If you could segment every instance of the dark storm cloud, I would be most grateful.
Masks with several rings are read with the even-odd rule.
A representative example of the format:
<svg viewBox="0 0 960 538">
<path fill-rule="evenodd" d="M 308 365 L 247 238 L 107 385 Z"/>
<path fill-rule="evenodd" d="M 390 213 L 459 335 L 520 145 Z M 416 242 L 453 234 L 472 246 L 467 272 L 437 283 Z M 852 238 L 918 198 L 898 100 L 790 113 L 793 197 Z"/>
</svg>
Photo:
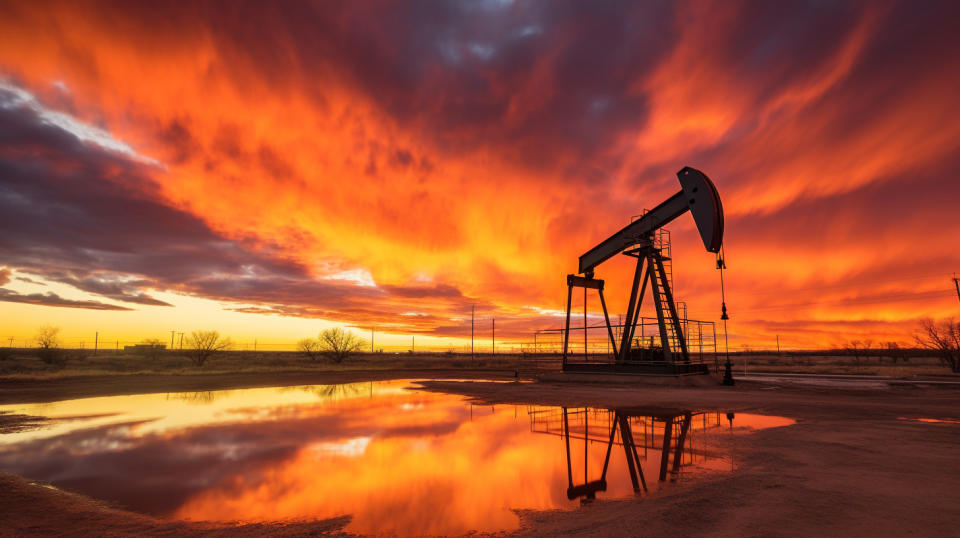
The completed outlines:
<svg viewBox="0 0 960 538">
<path fill-rule="evenodd" d="M 14 105 L 10 92 L 0 92 L 0 127 L 0 229 L 0 261 L 19 271 L 117 301 L 148 306 L 170 306 L 145 292 L 151 289 L 180 291 L 222 301 L 264 304 L 263 312 L 354 319 L 395 315 L 404 300 L 426 298 L 458 302 L 464 299 L 458 289 L 448 285 L 364 287 L 349 281 L 311 278 L 300 265 L 263 255 L 214 233 L 197 217 L 159 202 L 154 184 L 148 176 L 154 166 L 80 141 L 68 131 L 40 118 L 36 109 Z M 55 294 L 24 294 L 2 289 L 0 301 L 107 310 L 131 310 L 125 307 L 92 301 L 67 300 Z M 11 270 L 4 267 L 0 282 L 9 283 Z"/>
<path fill-rule="evenodd" d="M 82 142 L 66 130 L 41 119 L 36 111 L 24 106 L 0 106 L 0 229 L 0 260 L 27 273 L 116 300 L 143 305 L 167 306 L 142 290 L 152 288 L 167 289 L 190 281 L 199 274 L 236 273 L 242 265 L 254 262 L 273 270 L 292 272 L 292 268 L 256 259 L 237 245 L 213 234 L 198 218 L 155 201 L 155 188 L 140 170 L 151 166 Z M 47 302 L 64 303 L 56 296 L 43 296 Z M 0 99 L 10 103 L 10 96 L 0 93 Z M 16 299 L 9 294 L 5 300 Z"/>
<path fill-rule="evenodd" d="M 53 271 L 38 274 L 49 280 L 66 284 L 84 291 L 119 301 L 150 306 L 173 306 L 168 303 L 154 298 L 141 291 L 142 287 L 149 287 L 153 284 L 147 280 L 123 278 L 119 275 L 100 272 L 81 278 L 66 273 Z"/>
<path fill-rule="evenodd" d="M 232 278 L 198 278 L 189 282 L 188 287 L 190 292 L 204 297 L 227 301 L 255 303 L 268 306 L 252 308 L 242 307 L 236 310 L 251 313 L 273 313 L 298 316 L 331 318 L 356 323 L 370 323 L 377 320 L 396 322 L 396 315 L 411 308 L 409 299 L 430 298 L 447 305 L 463 305 L 465 309 L 468 301 L 455 287 L 442 285 L 420 286 L 357 286 L 351 282 L 332 279 L 315 280 L 302 275 L 276 274 L 261 273 L 249 275 L 239 274 Z"/>
<path fill-rule="evenodd" d="M 503 4 L 421 2 L 412 4 L 397 3 L 383 9 L 387 16 L 373 17 L 362 7 L 343 16 L 352 23 L 331 41 L 344 46 L 336 54 L 339 69 L 352 75 L 365 92 L 376 95 L 379 103 L 400 122 L 422 125 L 448 151 L 471 149 L 478 143 L 494 143 L 516 159 L 543 168 L 559 146 L 586 159 L 607 146 L 622 129 L 642 127 L 647 110 L 644 95 L 628 92 L 631 82 L 655 66 L 657 58 L 670 46 L 669 32 L 660 22 L 669 15 L 668 5 L 595 4 L 558 2 Z"/>
<path fill-rule="evenodd" d="M 630 87 L 657 65 L 658 60 L 675 44 L 676 34 L 669 23 L 674 13 L 669 3 L 598 2 L 363 2 L 308 4 L 237 2 L 118 4 L 99 11 L 124 13 L 117 33 L 135 35 L 137 40 L 163 46 L 165 36 L 182 32 L 209 35 L 226 66 L 245 79 L 252 69 L 260 80 L 270 80 L 273 87 L 301 88 L 323 105 L 329 79 L 350 83 L 364 94 L 373 95 L 384 111 L 401 123 L 414 127 L 450 152 L 471 151 L 479 144 L 495 144 L 515 161 L 541 168 L 550 168 L 558 146 L 586 161 L 604 152 L 624 130 L 641 130 L 647 114 L 646 96 Z M 176 123 L 158 128 L 158 135 L 180 148 L 183 155 L 191 151 L 187 126 Z"/>
<path fill-rule="evenodd" d="M 124 23 L 117 31 L 137 34 L 137 40 L 160 44 L 173 30 L 208 36 L 238 80 L 248 79 L 251 71 L 277 88 L 301 88 L 322 106 L 329 80 L 350 81 L 400 123 L 412 126 L 449 153 L 493 145 L 502 157 L 559 175 L 552 180 L 602 185 L 623 155 L 611 150 L 620 138 L 644 131 L 649 115 L 649 79 L 682 42 L 684 30 L 705 6 L 664 3 L 606 2 L 423 2 L 359 2 L 332 4 L 273 4 L 238 2 L 120 4 L 103 12 L 122 11 Z M 703 29 L 717 37 L 703 42 L 703 57 L 723 68 L 724 85 L 733 80 L 755 99 L 758 112 L 788 88 L 816 79 L 864 18 L 876 17 L 879 26 L 849 84 L 853 92 L 887 84 L 927 64 L 942 63 L 937 52 L 951 46 L 938 21 L 958 14 L 946 3 L 875 5 L 797 2 L 729 2 L 709 7 L 716 21 Z M 756 127 L 757 118 L 750 114 L 718 145 L 688 158 L 695 162 L 733 151 Z M 192 151 L 187 126 L 176 122 L 158 128 L 158 136 L 186 153 Z M 880 103 L 867 99 L 843 99 L 865 115 Z M 665 169 L 651 169 L 640 175 L 640 180 L 669 177 L 675 162 Z M 708 97 L 717 89 L 706 80 L 698 90 Z M 390 155 L 397 164 L 407 162 L 403 148 Z M 841 124 L 855 129 L 856 117 Z M 675 74 L 682 86 L 684 73 Z"/>
<path fill-rule="evenodd" d="M 67 131 L 42 120 L 35 111 L 25 107 L 0 107 L 0 205 L 0 226 L 6 231 L 0 238 L 0 254 L 8 265 L 23 267 L 40 274 L 48 273 L 51 267 L 66 268 L 82 278 L 91 271 L 109 268 L 120 273 L 146 274 L 157 271 L 173 278 L 193 274 L 198 266 L 210 271 L 232 269 L 245 255 L 240 249 L 212 233 L 198 218 L 155 202 L 155 188 L 139 169 L 145 165 L 82 142 Z"/>
<path fill-rule="evenodd" d="M 63 298 L 52 292 L 43 293 L 23 294 L 8 289 L 0 288 L 0 301 L 30 304 L 44 306 L 75 308 L 98 310 L 105 310 L 126 311 L 131 309 L 126 307 L 88 300 L 72 300 Z"/>
</svg>

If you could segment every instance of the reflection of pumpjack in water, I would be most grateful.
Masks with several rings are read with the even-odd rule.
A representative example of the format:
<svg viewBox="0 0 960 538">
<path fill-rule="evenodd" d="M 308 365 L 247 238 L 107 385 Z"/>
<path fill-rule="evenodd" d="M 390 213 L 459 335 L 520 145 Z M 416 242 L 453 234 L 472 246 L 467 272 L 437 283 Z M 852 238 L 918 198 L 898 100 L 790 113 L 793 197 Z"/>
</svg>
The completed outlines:
<svg viewBox="0 0 960 538">
<path fill-rule="evenodd" d="M 688 412 L 673 414 L 654 415 L 626 409 L 614 409 L 614 416 L 605 455 L 601 479 L 574 486 L 570 453 L 570 431 L 568 427 L 568 411 L 564 407 L 564 434 L 567 451 L 568 484 L 567 495 L 571 500 L 577 497 L 583 497 L 585 501 L 594 500 L 597 491 L 606 491 L 606 476 L 612 451 L 618 430 L 625 455 L 629 474 L 635 493 L 640 493 L 641 485 L 644 492 L 648 490 L 629 419 L 636 416 L 645 416 L 665 422 L 661 456 L 661 462 L 658 480 L 662 482 L 666 480 L 669 465 L 673 431 L 675 422 L 680 424 L 680 430 L 673 456 L 672 473 L 678 472 L 682 461 L 682 453 L 691 421 L 692 414 Z"/>
<path fill-rule="evenodd" d="M 543 433 L 563 434 L 566 447 L 567 465 L 567 498 L 572 500 L 578 497 L 585 503 L 594 500 L 598 492 L 607 491 L 607 471 L 610 466 L 610 457 L 616 444 L 622 446 L 634 492 L 647 491 L 647 483 L 640 461 L 640 453 L 648 449 L 661 450 L 659 481 L 666 481 L 668 474 L 676 476 L 684 463 L 684 451 L 689 457 L 693 454 L 689 447 L 689 433 L 693 424 L 702 429 L 720 427 L 720 413 L 697 413 L 696 421 L 691 411 L 658 410 L 646 408 L 622 408 L 611 410 L 587 410 L 570 411 L 562 407 L 562 422 L 559 433 L 550 427 L 551 419 L 547 416 L 533 416 L 550 412 L 546 410 L 530 413 L 534 424 L 540 421 Z M 604 429 L 602 435 L 607 445 L 599 480 L 587 481 L 588 444 L 592 441 L 598 441 L 597 435 L 591 436 L 589 422 L 589 413 L 608 417 L 605 421 L 611 429 L 608 435 Z M 573 484 L 573 464 L 570 452 L 570 438 L 584 439 L 584 484 Z M 663 424 L 663 439 L 659 447 L 653 436 L 653 425 L 656 421 Z M 570 428 L 570 416 L 582 417 L 582 436 Z M 641 426 L 639 445 L 633 426 Z M 637 424 L 631 425 L 631 419 L 640 419 Z M 673 451 L 673 462 L 669 460 Z"/>
</svg>

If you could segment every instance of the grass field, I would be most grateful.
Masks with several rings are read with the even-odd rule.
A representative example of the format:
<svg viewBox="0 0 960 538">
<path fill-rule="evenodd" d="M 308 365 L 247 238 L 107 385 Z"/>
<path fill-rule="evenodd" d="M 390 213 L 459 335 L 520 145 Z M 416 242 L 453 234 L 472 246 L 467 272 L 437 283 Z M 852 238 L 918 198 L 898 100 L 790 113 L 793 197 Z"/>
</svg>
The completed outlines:
<svg viewBox="0 0 960 538">
<path fill-rule="evenodd" d="M 149 374 L 206 374 L 256 372 L 316 372 L 366 370 L 402 370 L 443 368 L 486 369 L 516 369 L 518 361 L 518 355 L 477 355 L 474 359 L 469 355 L 441 353 L 396 353 L 356 353 L 339 364 L 323 359 L 314 361 L 297 352 L 283 352 L 225 351 L 213 356 L 202 366 L 197 366 L 186 353 L 162 351 L 153 357 L 132 353 L 101 352 L 96 354 L 79 350 L 63 350 L 65 361 L 62 365 L 45 364 L 37 355 L 33 349 L 15 350 L 8 359 L 0 360 L 0 379 L 49 379 L 82 376 Z"/>
<path fill-rule="evenodd" d="M 33 349 L 10 350 L 0 362 L 0 379 L 50 379 L 80 376 L 146 374 L 205 374 L 259 372 L 325 372 L 371 370 L 472 369 L 517 370 L 527 373 L 560 370 L 560 357 L 555 353 L 531 354 L 477 354 L 474 358 L 467 354 L 445 352 L 391 353 L 355 353 L 339 364 L 326 359 L 311 360 L 301 353 L 282 351 L 226 351 L 218 353 L 202 366 L 197 366 L 186 351 L 162 351 L 149 356 L 141 353 L 104 351 L 95 354 L 89 350 L 60 350 L 64 361 L 60 364 L 45 364 Z M 854 357 L 833 351 L 774 353 L 755 352 L 730 354 L 735 374 L 767 372 L 774 373 L 839 374 L 877 375 L 903 378 L 917 376 L 944 376 L 957 377 L 936 358 L 918 350 L 911 350 L 895 360 L 879 351 L 872 355 Z M 722 366 L 725 357 L 720 353 L 716 361 Z M 713 357 L 703 357 L 713 367 Z"/>
<path fill-rule="evenodd" d="M 758 372 L 821 374 L 872 375 L 896 377 L 929 376 L 956 376 L 935 357 L 925 355 L 920 352 L 913 356 L 899 359 L 895 362 L 889 356 L 875 355 L 856 358 L 846 355 L 827 353 L 822 354 L 805 353 L 801 354 L 730 354 L 735 374 Z"/>
</svg>

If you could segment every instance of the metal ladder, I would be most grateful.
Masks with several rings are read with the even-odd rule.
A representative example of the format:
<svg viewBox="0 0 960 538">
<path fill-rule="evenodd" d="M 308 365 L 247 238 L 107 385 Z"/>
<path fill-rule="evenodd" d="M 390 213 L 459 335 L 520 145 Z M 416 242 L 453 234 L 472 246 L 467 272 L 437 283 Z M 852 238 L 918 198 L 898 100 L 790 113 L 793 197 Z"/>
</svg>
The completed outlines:
<svg viewBox="0 0 960 538">
<path fill-rule="evenodd" d="M 652 272 L 653 284 L 656 291 L 654 299 L 658 317 L 662 322 L 667 341 L 661 343 L 666 351 L 668 347 L 671 353 L 680 353 L 682 347 L 678 331 L 679 327 L 674 323 L 672 306 L 670 300 L 670 280 L 662 278 L 666 275 L 666 260 L 655 256 L 650 258 L 653 263 Z"/>
</svg>

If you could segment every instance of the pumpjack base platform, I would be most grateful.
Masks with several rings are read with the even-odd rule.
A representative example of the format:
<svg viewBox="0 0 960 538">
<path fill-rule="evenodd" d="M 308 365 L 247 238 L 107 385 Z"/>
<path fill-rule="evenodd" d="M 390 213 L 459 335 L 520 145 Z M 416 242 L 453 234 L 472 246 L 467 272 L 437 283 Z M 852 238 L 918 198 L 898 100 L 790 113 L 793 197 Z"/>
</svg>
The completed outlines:
<svg viewBox="0 0 960 538">
<path fill-rule="evenodd" d="M 709 366 L 705 363 L 649 363 L 637 362 L 615 363 L 589 362 L 578 362 L 574 363 L 569 361 L 562 367 L 565 373 L 625 374 L 663 376 L 698 375 L 709 375 Z"/>
</svg>

